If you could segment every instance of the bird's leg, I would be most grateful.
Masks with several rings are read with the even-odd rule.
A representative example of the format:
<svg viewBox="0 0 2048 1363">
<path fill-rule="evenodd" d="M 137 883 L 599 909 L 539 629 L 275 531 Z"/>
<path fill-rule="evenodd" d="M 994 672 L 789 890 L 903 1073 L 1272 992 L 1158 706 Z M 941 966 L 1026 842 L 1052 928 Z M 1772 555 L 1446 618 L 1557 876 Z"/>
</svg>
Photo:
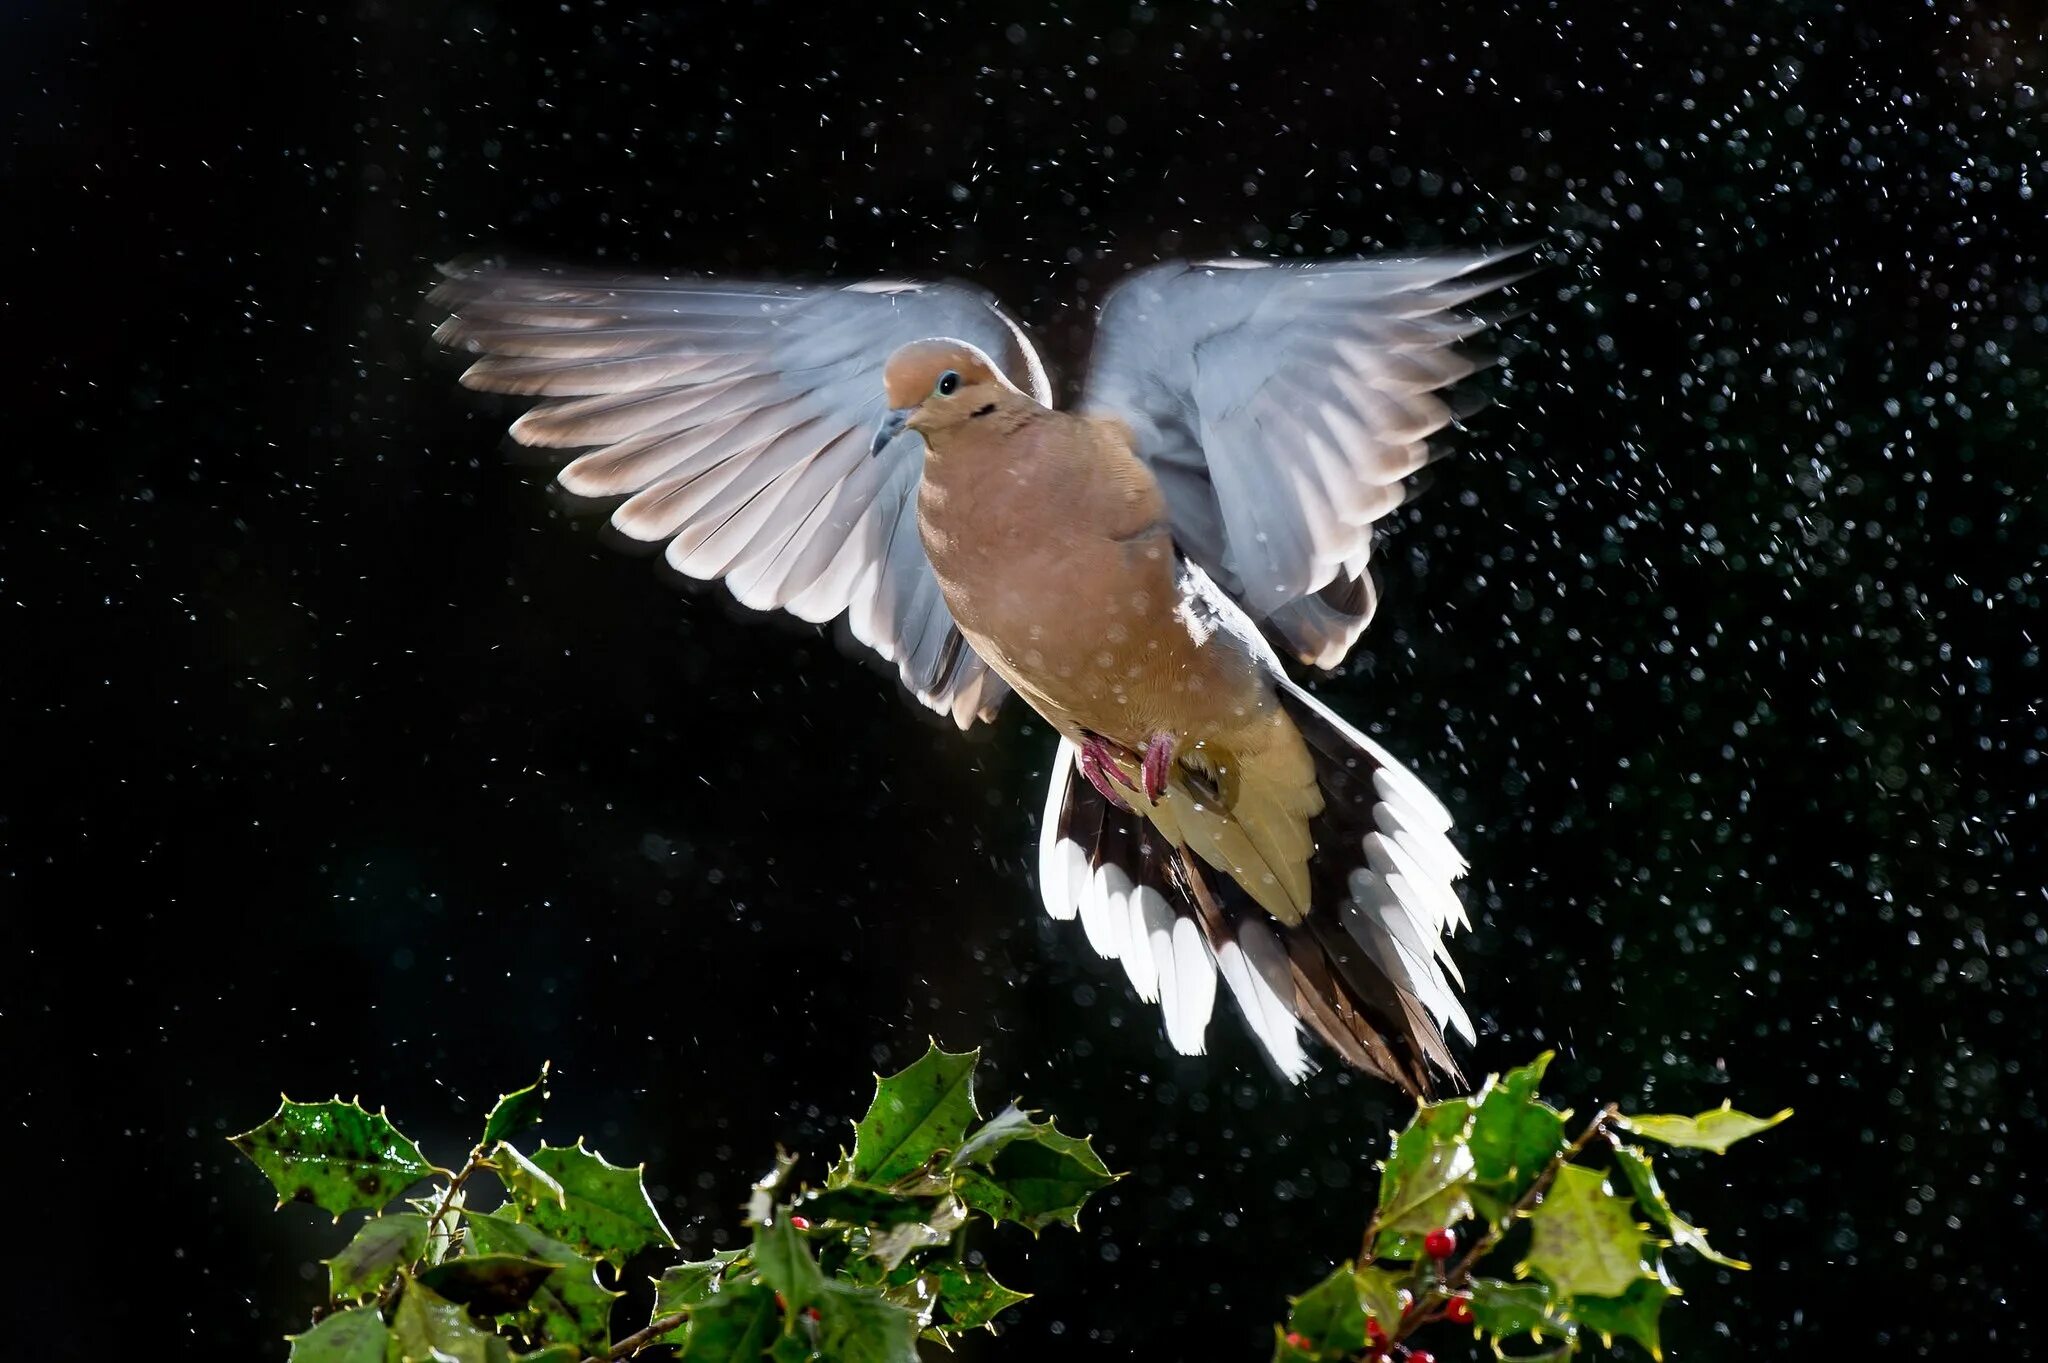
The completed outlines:
<svg viewBox="0 0 2048 1363">
<path fill-rule="evenodd" d="M 1118 791 L 1115 783 L 1120 783 L 1128 789 L 1137 789 L 1117 766 L 1112 745 L 1098 735 L 1088 734 L 1080 747 L 1080 763 L 1082 774 L 1098 792 L 1114 807 L 1127 811 L 1132 807 Z"/>
<path fill-rule="evenodd" d="M 1167 731 L 1155 732 L 1148 742 L 1143 754 L 1142 767 L 1144 790 L 1148 800 L 1156 804 L 1165 793 L 1175 755 L 1176 737 Z"/>
</svg>

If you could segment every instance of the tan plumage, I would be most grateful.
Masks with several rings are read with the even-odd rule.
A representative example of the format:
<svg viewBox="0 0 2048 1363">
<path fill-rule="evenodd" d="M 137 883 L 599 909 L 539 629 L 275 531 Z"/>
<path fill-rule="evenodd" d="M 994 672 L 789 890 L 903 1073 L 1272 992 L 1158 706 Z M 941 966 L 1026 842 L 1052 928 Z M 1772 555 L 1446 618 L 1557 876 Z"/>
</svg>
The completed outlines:
<svg viewBox="0 0 2048 1363">
<path fill-rule="evenodd" d="M 1473 367 L 1449 345 L 1479 325 L 1448 310 L 1500 282 L 1496 257 L 1443 257 L 1308 267 L 1162 266 L 1135 276 L 1108 299 L 1082 410 L 1059 412 L 1022 332 L 985 298 L 956 285 L 775 286 L 465 270 L 440 288 L 442 341 L 480 354 L 465 383 L 550 399 L 514 425 L 522 442 L 595 448 L 562 471 L 570 491 L 627 496 L 614 519 L 628 535 L 668 541 L 670 562 L 695 576 L 724 577 L 748 604 L 849 621 L 926 702 L 967 726 L 1013 689 L 1061 733 L 1041 838 L 1040 887 L 1054 916 L 1080 919 L 1096 949 L 1121 961 L 1140 995 L 1160 1002 L 1174 1047 L 1199 1053 L 1220 979 L 1275 1066 L 1296 1080 L 1313 1068 L 1298 1040 L 1306 1025 L 1350 1063 L 1421 1094 L 1458 1072 L 1439 1030 L 1447 1021 L 1470 1036 L 1442 938 L 1464 919 L 1451 885 L 1465 866 L 1444 835 L 1450 818 L 1417 779 L 1288 679 L 1261 626 L 1305 661 L 1333 667 L 1368 623 L 1374 598 L 1366 574 L 1373 523 L 1397 505 L 1449 410 L 1435 392 Z"/>
</svg>

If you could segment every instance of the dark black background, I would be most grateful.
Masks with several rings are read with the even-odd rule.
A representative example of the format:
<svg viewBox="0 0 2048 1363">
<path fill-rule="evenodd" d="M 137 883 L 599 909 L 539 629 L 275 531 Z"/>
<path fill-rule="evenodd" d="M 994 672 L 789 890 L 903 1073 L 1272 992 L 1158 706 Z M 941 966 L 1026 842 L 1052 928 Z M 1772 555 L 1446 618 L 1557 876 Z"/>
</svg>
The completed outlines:
<svg viewBox="0 0 2048 1363">
<path fill-rule="evenodd" d="M 449 1161 L 495 1093 L 556 1062 L 552 1135 L 640 1159 L 688 1248 L 725 1244 L 776 1142 L 829 1154 L 879 1068 L 941 1041 L 987 1047 L 991 1101 L 1016 1093 L 1087 1131 L 1128 1178 L 1083 1228 L 997 1252 L 1005 1275 L 1040 1296 L 975 1357 L 1259 1358 L 1284 1298 L 1352 1250 L 1395 1098 L 1334 1071 L 1284 1092 L 1221 1013 L 1207 1059 L 1179 1059 L 1076 931 L 1042 922 L 1028 870 L 1047 739 L 1020 714 L 962 740 L 816 630 L 745 613 L 606 548 L 600 522 L 502 453 L 506 408 L 458 391 L 417 316 L 435 262 L 484 248 L 581 263 L 777 274 L 942 269 L 994 286 L 1036 327 L 1071 390 L 1092 300 L 1125 269 L 1179 252 L 1316 256 L 1419 244 L 1541 241 L 1550 269 L 1518 289 L 1497 395 L 1381 552 L 1384 607 L 1364 651 L 1322 691 L 1414 763 L 1457 814 L 1477 931 L 1459 944 L 1488 1069 L 1555 1045 L 1568 1102 L 1800 1109 L 1793 1124 L 1724 1158 L 1672 1158 L 1674 1199 L 1757 1270 L 1741 1277 L 1673 1256 L 1689 1301 L 1667 1313 L 1669 1356 L 2033 1356 L 2041 1213 L 2041 555 L 2043 68 L 2038 6 L 1526 3 L 627 5 L 575 1 L 515 11 L 476 4 L 38 7 L 3 21 L 9 395 L 0 522 L 6 776 L 0 811 L 10 1240 L 42 1265 L 16 1292 L 13 1345 L 37 1356 L 281 1357 L 336 1235 L 303 1207 L 282 1214 L 222 1140 L 291 1095 L 361 1094 Z"/>
</svg>

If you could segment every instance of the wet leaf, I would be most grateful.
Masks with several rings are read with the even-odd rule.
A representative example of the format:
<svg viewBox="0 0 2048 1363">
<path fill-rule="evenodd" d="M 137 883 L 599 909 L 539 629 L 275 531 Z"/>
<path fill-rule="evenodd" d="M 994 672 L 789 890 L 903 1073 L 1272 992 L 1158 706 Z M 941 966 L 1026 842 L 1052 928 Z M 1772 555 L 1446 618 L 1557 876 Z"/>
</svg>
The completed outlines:
<svg viewBox="0 0 2048 1363">
<path fill-rule="evenodd" d="M 731 1285 L 693 1312 L 688 1340 L 680 1357 L 683 1363 L 758 1363 L 762 1355 L 781 1332 L 782 1318 L 773 1290 L 759 1282 Z"/>
<path fill-rule="evenodd" d="M 501 1096 L 488 1115 L 479 1145 L 486 1148 L 520 1134 L 540 1122 L 545 1101 L 549 1095 L 547 1089 L 550 1071 L 550 1062 L 543 1062 L 539 1076 L 534 1083 Z"/>
<path fill-rule="evenodd" d="M 797 1204 L 797 1210 L 814 1223 L 835 1220 L 855 1225 L 882 1227 L 927 1220 L 943 1200 L 937 1197 L 908 1195 L 857 1185 L 811 1192 Z"/>
<path fill-rule="evenodd" d="M 1714 1263 L 1737 1270 L 1749 1270 L 1749 1263 L 1728 1257 L 1713 1249 L 1706 1239 L 1704 1231 L 1691 1225 L 1672 1210 L 1657 1179 L 1648 1154 L 1634 1147 L 1621 1147 L 1616 1152 L 1617 1162 L 1641 1207 L 1655 1226 L 1670 1236 L 1673 1244 L 1691 1249 Z"/>
<path fill-rule="evenodd" d="M 1345 1261 L 1308 1291 L 1293 1299 L 1286 1331 L 1308 1342 L 1310 1356 L 1336 1358 L 1356 1353 L 1365 1347 L 1367 1313 L 1352 1264 Z"/>
<path fill-rule="evenodd" d="M 956 1170 L 955 1190 L 963 1202 L 997 1221 L 1018 1221 L 1035 1233 L 1054 1223 L 1076 1226 L 1078 1214 L 1089 1197 L 1116 1180 L 1085 1138 L 1068 1136 L 1049 1122 L 1030 1124 L 992 1149 L 986 1147 L 976 1155 L 977 1163 Z"/>
<path fill-rule="evenodd" d="M 1525 1267 L 1542 1277 L 1556 1292 L 1566 1295 L 1621 1296 L 1633 1282 L 1650 1274 L 1643 1261 L 1645 1235 L 1635 1219 L 1633 1200 L 1612 1194 L 1601 1171 L 1565 1164 L 1531 1215 L 1532 1241 Z"/>
<path fill-rule="evenodd" d="M 565 1212 L 568 1204 L 566 1192 L 555 1178 L 536 1164 L 509 1142 L 500 1142 L 491 1154 L 491 1165 L 513 1201 L 522 1207 L 548 1201 Z"/>
<path fill-rule="evenodd" d="M 1675 1147 L 1705 1149 L 1722 1154 L 1736 1141 L 1759 1133 L 1783 1122 L 1792 1115 L 1792 1109 L 1787 1108 L 1767 1118 L 1760 1118 L 1735 1110 L 1725 1103 L 1721 1107 L 1691 1116 L 1665 1115 L 1620 1116 L 1617 1120 L 1621 1126 L 1647 1138 Z"/>
<path fill-rule="evenodd" d="M 1003 1311 L 1029 1298 L 1030 1294 L 1015 1291 L 1002 1284 L 986 1271 L 951 1262 L 940 1265 L 931 1273 L 937 1284 L 938 1302 L 954 1326 L 963 1329 L 984 1327 Z"/>
<path fill-rule="evenodd" d="M 820 1314 L 818 1325 L 818 1351 L 833 1363 L 917 1363 L 915 1319 L 909 1311 L 870 1290 L 828 1280 L 815 1304 Z"/>
<path fill-rule="evenodd" d="M 691 1312 L 712 1299 L 726 1282 L 726 1273 L 736 1261 L 744 1257 L 744 1251 L 717 1251 L 712 1259 L 687 1262 L 669 1267 L 655 1282 L 655 1301 L 649 1317 L 649 1324 L 679 1313 Z M 690 1325 L 686 1321 L 658 1337 L 680 1346 Z"/>
<path fill-rule="evenodd" d="M 522 1220 L 550 1236 L 580 1248 L 594 1258 L 621 1266 L 632 1254 L 654 1246 L 673 1247 L 674 1242 L 646 1194 L 641 1167 L 613 1166 L 579 1142 L 571 1147 L 542 1147 L 531 1156 L 529 1163 L 552 1180 L 564 1196 L 555 1201 L 544 1184 L 530 1180 L 507 1184 L 516 1194 Z"/>
<path fill-rule="evenodd" d="M 1556 1296 L 1546 1284 L 1534 1282 L 1512 1283 L 1475 1277 L 1470 1282 L 1470 1300 L 1475 1325 L 1487 1333 L 1503 1339 L 1525 1334 L 1561 1339 L 1571 1338 L 1572 1327 L 1556 1313 Z"/>
<path fill-rule="evenodd" d="M 1657 1278 L 1644 1278 L 1634 1282 L 1620 1297 L 1574 1296 L 1569 1303 L 1570 1314 L 1582 1327 L 1600 1334 L 1605 1343 L 1610 1344 L 1618 1336 L 1634 1339 L 1660 1359 L 1659 1317 L 1664 1306 L 1676 1293 L 1667 1283 Z"/>
<path fill-rule="evenodd" d="M 329 1296 L 338 1301 L 366 1297 L 378 1293 L 398 1270 L 416 1262 L 426 1253 L 428 1234 L 428 1217 L 413 1213 L 399 1213 L 375 1217 L 365 1222 L 345 1248 L 327 1263 L 329 1270 Z"/>
<path fill-rule="evenodd" d="M 574 1344 L 590 1353 L 603 1353 L 609 1346 L 609 1321 L 613 1302 L 622 1294 L 603 1287 L 596 1277 L 594 1261 L 578 1253 L 574 1247 L 552 1239 L 531 1226 L 494 1214 L 472 1212 L 465 1214 L 471 1243 L 475 1253 L 511 1255 L 538 1260 L 556 1266 L 532 1294 L 521 1320 L 551 1341 Z"/>
<path fill-rule="evenodd" d="M 1377 1266 L 1368 1266 L 1357 1270 L 1355 1275 L 1357 1290 L 1368 1315 L 1379 1323 L 1390 1336 L 1403 1311 L 1400 1295 L 1402 1283 L 1407 1275 L 1399 1274 Z"/>
<path fill-rule="evenodd" d="M 972 1097 L 972 1083 L 979 1050 L 956 1054 L 944 1052 L 933 1045 L 922 1058 L 894 1076 L 878 1077 L 876 1092 L 868 1112 L 856 1125 L 855 1147 L 847 1167 L 854 1181 L 886 1185 L 920 1171 L 940 1152 L 958 1149 L 978 1113 Z"/>
<path fill-rule="evenodd" d="M 417 1281 L 406 1282 L 390 1325 L 389 1363 L 490 1363 L 492 1336 L 474 1324 L 463 1307 L 445 1299 Z"/>
<path fill-rule="evenodd" d="M 822 1294 L 827 1281 L 817 1264 L 802 1232 L 796 1228 L 785 1213 L 770 1224 L 757 1226 L 754 1233 L 753 1262 L 760 1279 L 784 1298 L 786 1310 L 795 1313 L 812 1304 Z"/>
<path fill-rule="evenodd" d="M 1475 1176 L 1493 1191 L 1496 1212 L 1503 1212 L 1533 1185 L 1546 1166 L 1565 1148 L 1564 1118 L 1557 1110 L 1538 1100 L 1537 1088 L 1552 1056 L 1548 1051 L 1531 1064 L 1511 1071 L 1491 1081 L 1477 1100 L 1469 1138 Z"/>
<path fill-rule="evenodd" d="M 1397 1135 L 1392 1154 L 1384 1166 L 1376 1219 L 1381 1230 L 1414 1233 L 1451 1225 L 1471 1214 L 1470 1186 L 1474 1172 L 1474 1160 L 1467 1138 L 1472 1115 L 1469 1100 L 1456 1099 L 1422 1106 L 1409 1126 Z"/>
<path fill-rule="evenodd" d="M 337 1312 L 326 1317 L 304 1333 L 289 1337 L 290 1347 L 287 1363 L 385 1363 L 390 1334 L 376 1307 L 358 1307 Z"/>
<path fill-rule="evenodd" d="M 396 1130 L 382 1112 L 371 1114 L 352 1101 L 297 1103 L 285 1098 L 276 1114 L 261 1126 L 231 1138 L 231 1143 L 262 1170 L 278 1193 L 280 1206 L 289 1201 L 308 1201 L 337 1217 L 347 1210 L 381 1208 L 409 1186 L 436 1172 L 413 1143 Z"/>
<path fill-rule="evenodd" d="M 513 1313 L 524 1308 L 545 1280 L 557 1269 L 554 1264 L 521 1255 L 497 1253 L 467 1255 L 451 1259 L 420 1274 L 417 1281 L 445 1298 L 486 1317 Z"/>
</svg>

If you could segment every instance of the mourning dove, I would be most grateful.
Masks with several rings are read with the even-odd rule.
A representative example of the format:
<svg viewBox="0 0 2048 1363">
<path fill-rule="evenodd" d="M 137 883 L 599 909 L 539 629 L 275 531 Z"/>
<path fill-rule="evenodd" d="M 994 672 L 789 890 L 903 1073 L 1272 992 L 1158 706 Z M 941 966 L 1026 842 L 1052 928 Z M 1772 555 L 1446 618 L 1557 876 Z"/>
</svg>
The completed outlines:
<svg viewBox="0 0 2048 1363">
<path fill-rule="evenodd" d="M 511 426 L 521 444 L 586 449 L 558 474 L 569 493 L 624 498 L 612 520 L 630 538 L 666 542 L 667 562 L 691 577 L 724 580 L 741 603 L 822 622 L 844 615 L 854 636 L 895 665 L 906 688 L 963 728 L 992 717 L 1013 689 L 1059 733 L 1040 834 L 1039 882 L 1046 909 L 1122 964 L 1137 995 L 1159 1004 L 1174 1049 L 1199 1055 L 1221 981 L 1266 1055 L 1289 1081 L 1313 1072 L 1304 1027 L 1350 1064 L 1421 1096 L 1461 1079 L 1442 1029 L 1474 1038 L 1444 939 L 1467 921 L 1452 883 L 1466 871 L 1443 805 L 1393 756 L 1288 678 L 1271 638 L 1309 666 L 1334 668 L 1368 625 L 1376 600 L 1366 572 L 1375 523 L 1400 504 L 1451 411 L 1438 393 L 1477 367 L 1456 345 L 1486 325 L 1461 307 L 1504 281 L 1499 254 L 1312 263 L 1170 262 L 1132 274 L 1105 298 L 1080 408 L 1061 412 L 1028 337 L 986 294 L 959 283 L 770 284 L 458 267 L 433 293 L 442 343 L 478 357 L 462 377 L 469 388 L 545 398 Z"/>
</svg>

